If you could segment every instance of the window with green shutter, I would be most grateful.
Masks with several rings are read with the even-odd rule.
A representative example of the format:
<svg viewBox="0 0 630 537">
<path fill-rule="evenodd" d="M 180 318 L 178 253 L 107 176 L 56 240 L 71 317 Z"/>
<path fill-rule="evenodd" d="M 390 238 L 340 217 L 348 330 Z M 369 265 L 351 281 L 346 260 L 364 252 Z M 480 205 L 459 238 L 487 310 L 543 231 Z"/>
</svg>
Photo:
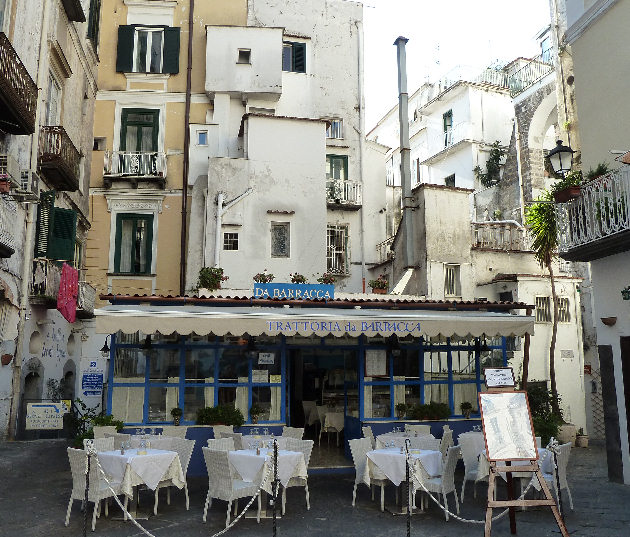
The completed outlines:
<svg viewBox="0 0 630 537">
<path fill-rule="evenodd" d="M 156 152 L 158 148 L 159 118 L 159 110 L 153 109 L 124 108 L 121 114 L 121 126 L 120 151 L 139 152 Z"/>
<path fill-rule="evenodd" d="M 156 73 L 164 73 L 177 74 L 179 70 L 180 27 L 128 25 L 118 26 L 118 37 L 116 71 L 121 72 Z"/>
<path fill-rule="evenodd" d="M 297 42 L 284 42 L 283 44 L 282 67 L 283 71 L 291 72 L 306 73 L 306 44 Z"/>
<path fill-rule="evenodd" d="M 55 197 L 55 191 L 49 191 L 40 193 L 40 201 L 38 209 L 38 218 L 35 247 L 35 257 L 59 261 L 74 261 L 75 253 L 76 230 L 77 214 L 73 210 L 54 207 Z"/>
<path fill-rule="evenodd" d="M 101 0 L 90 0 L 90 6 L 88 23 L 87 34 L 87 38 L 92 42 L 94 51 L 97 51 L 100 26 L 100 20 Z"/>
<path fill-rule="evenodd" d="M 114 271 L 121 274 L 151 274 L 153 233 L 153 215 L 129 213 L 117 214 L 116 221 Z"/>
</svg>

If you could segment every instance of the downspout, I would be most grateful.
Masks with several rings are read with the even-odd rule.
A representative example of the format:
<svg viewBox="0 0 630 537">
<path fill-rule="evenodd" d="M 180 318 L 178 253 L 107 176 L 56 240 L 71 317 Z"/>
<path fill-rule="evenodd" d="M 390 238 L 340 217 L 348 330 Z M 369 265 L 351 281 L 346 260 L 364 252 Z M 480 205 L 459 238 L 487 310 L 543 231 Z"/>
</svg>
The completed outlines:
<svg viewBox="0 0 630 537">
<path fill-rule="evenodd" d="M 220 267 L 220 253 L 221 237 L 222 217 L 223 213 L 224 193 L 220 191 L 217 195 L 216 221 L 215 236 L 214 259 L 213 267 Z"/>
<path fill-rule="evenodd" d="M 357 84 L 358 88 L 359 120 L 359 158 L 360 180 L 362 196 L 365 191 L 364 184 L 364 175 L 365 169 L 364 165 L 365 125 L 364 102 L 362 75 L 364 71 L 363 42 L 363 26 L 361 21 L 355 21 L 355 25 L 357 29 L 358 55 L 358 80 Z M 360 225 L 361 272 L 362 282 L 362 292 L 366 293 L 366 273 L 365 250 L 364 203 L 364 199 L 359 213 Z"/>
<path fill-rule="evenodd" d="M 193 36 L 194 24 L 194 0 L 190 0 L 188 30 L 187 70 L 185 104 L 185 121 L 184 144 L 183 175 L 181 212 L 180 260 L 180 295 L 185 295 L 186 265 L 186 253 L 187 217 L 188 178 L 189 172 L 190 124 L 191 90 L 192 64 Z"/>
<path fill-rule="evenodd" d="M 27 214 L 23 255 L 23 262 L 20 286 L 18 332 L 15 354 L 13 361 L 12 392 L 8 426 L 8 437 L 11 441 L 16 439 L 18 413 L 21 396 L 21 371 L 25 334 L 27 310 L 29 303 L 29 285 L 32 275 L 35 224 L 37 203 L 29 203 Z M 47 40 L 50 12 L 50 0 L 45 0 L 43 8 L 36 84 L 39 92 L 45 77 L 45 59 L 47 51 Z M 30 169 L 37 169 L 39 146 L 38 142 L 39 138 L 42 105 L 41 94 L 38 94 L 38 104 L 36 108 L 35 131 L 30 138 L 31 142 Z"/>
<path fill-rule="evenodd" d="M 519 185 L 520 207 L 520 212 L 521 222 L 525 223 L 525 197 L 523 179 L 522 173 L 521 152 L 521 144 L 518 120 L 516 113 L 514 118 L 515 138 L 516 151 L 517 165 L 517 170 Z"/>
</svg>

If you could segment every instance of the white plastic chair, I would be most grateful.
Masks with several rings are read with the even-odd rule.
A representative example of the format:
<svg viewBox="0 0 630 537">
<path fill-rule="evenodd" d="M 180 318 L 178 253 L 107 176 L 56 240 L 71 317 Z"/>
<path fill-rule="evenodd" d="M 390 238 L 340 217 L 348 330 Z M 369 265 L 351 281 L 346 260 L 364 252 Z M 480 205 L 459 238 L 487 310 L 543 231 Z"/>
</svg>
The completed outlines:
<svg viewBox="0 0 630 537">
<path fill-rule="evenodd" d="M 479 454 L 482 449 L 474 437 L 464 434 L 459 436 L 458 443 L 461 449 L 461 453 L 464 464 L 465 471 L 461 491 L 461 499 L 462 505 L 464 500 L 464 494 L 466 481 L 473 481 L 473 495 L 476 499 L 476 485 L 478 477 L 479 463 Z"/>
<path fill-rule="evenodd" d="M 415 466 L 416 472 L 419 471 L 420 475 L 416 474 L 417 477 L 428 491 L 437 494 L 442 494 L 444 502 L 444 506 L 448 511 L 448 505 L 447 494 L 454 493 L 457 514 L 459 514 L 459 504 L 454 479 L 454 474 L 456 465 L 461 453 L 460 446 L 453 446 L 448 449 L 446 458 L 441 476 L 435 477 L 429 476 L 421 464 Z M 419 485 L 414 484 L 414 494 L 418 489 Z M 448 512 L 445 511 L 445 517 L 448 522 L 449 519 Z M 422 494 L 421 496 L 421 509 L 424 501 Z M 419 490 L 423 491 L 425 490 L 419 487 Z"/>
<path fill-rule="evenodd" d="M 233 433 L 233 426 L 231 425 L 216 425 L 212 427 L 214 436 L 216 438 L 220 438 L 217 433 L 222 433 L 224 432 Z"/>
<path fill-rule="evenodd" d="M 368 485 L 364 479 L 366 466 L 368 464 L 367 453 L 372 450 L 371 444 L 369 438 L 349 439 L 349 443 L 355 468 L 355 481 L 353 491 L 353 496 L 352 505 L 354 508 L 356 501 L 356 493 L 358 484 L 362 483 Z M 388 480 L 384 474 L 376 469 L 370 473 L 370 481 L 369 485 L 372 490 L 372 501 L 374 498 L 374 486 L 381 486 L 381 511 L 384 511 L 384 488 Z"/>
<path fill-rule="evenodd" d="M 117 426 L 95 426 L 93 427 L 94 439 L 106 438 L 105 437 L 105 433 L 111 434 L 115 434 L 117 432 L 116 427 Z"/>
<path fill-rule="evenodd" d="M 111 487 L 115 492 L 112 492 L 98 469 L 97 461 L 95 457 L 91 461 L 90 467 L 89 480 L 88 501 L 94 503 L 94 507 L 92 519 L 92 531 L 95 531 L 95 526 L 96 518 L 100 516 L 100 501 L 107 498 L 122 494 L 121 482 L 109 479 Z M 79 449 L 67 448 L 72 478 L 72 490 L 67 510 L 65 521 L 65 526 L 68 526 L 73 502 L 75 500 L 85 500 L 87 452 Z M 128 499 L 125 495 L 124 505 L 126 510 Z M 105 506 L 105 514 L 108 515 L 108 506 L 106 501 Z"/>
<path fill-rule="evenodd" d="M 184 483 L 184 489 L 186 504 L 186 510 L 189 510 L 189 498 L 186 475 L 196 440 L 183 439 L 175 437 L 171 439 L 171 445 L 170 450 L 177 452 L 181 465 Z M 159 491 L 162 488 L 167 488 L 167 504 L 170 505 L 170 488 L 174 485 L 171 479 L 167 479 L 159 482 L 155 489 L 154 515 L 157 515 Z"/>
<path fill-rule="evenodd" d="M 238 450 L 243 449 L 242 434 L 243 433 L 218 432 L 218 439 L 228 438 L 232 438 L 234 443 L 234 449 Z"/>
<path fill-rule="evenodd" d="M 567 470 L 572 444 L 569 442 L 558 446 L 557 463 L 558 468 L 557 471 L 558 479 L 560 483 L 560 490 L 566 489 L 569 500 L 570 509 L 574 510 L 570 489 L 567 480 Z M 554 491 L 558 499 L 558 493 L 555 467 L 551 473 L 543 473 L 544 478 Z M 551 457 L 554 455 L 550 453 L 549 456 Z"/>
<path fill-rule="evenodd" d="M 172 437 L 185 438 L 187 432 L 188 426 L 182 426 L 164 425 L 162 428 L 162 435 Z"/>
<path fill-rule="evenodd" d="M 289 451 L 300 452 L 303 454 L 306 467 L 308 468 L 314 443 L 314 440 L 304 440 L 291 437 L 286 437 L 286 445 L 285 449 Z M 286 489 L 289 487 L 304 487 L 305 489 L 306 502 L 307 510 L 310 510 L 309 492 L 307 478 L 294 476 L 290 478 L 287 484 L 283 489 L 282 494 L 282 514 L 285 515 L 286 497 Z"/>
<path fill-rule="evenodd" d="M 300 428 L 284 426 L 282 432 L 282 436 L 300 440 L 304 437 L 304 428 Z"/>
<path fill-rule="evenodd" d="M 405 423 L 405 432 L 412 433 L 420 435 L 431 435 L 431 425 L 416 425 Z"/>
<path fill-rule="evenodd" d="M 213 450 L 222 451 L 235 451 L 234 439 L 231 437 L 225 437 L 227 438 L 209 439 L 207 441 L 207 447 Z"/>
<path fill-rule="evenodd" d="M 374 449 L 376 444 L 376 442 L 371 426 L 363 426 L 362 429 L 363 433 L 363 437 L 366 438 L 370 439 L 372 449 Z"/>
<path fill-rule="evenodd" d="M 248 483 L 234 477 L 234 474 L 230 464 L 227 451 L 218 451 L 203 447 L 202 449 L 209 479 L 209 488 L 204 506 L 203 519 L 205 523 L 207 519 L 207 511 L 211 506 L 213 497 L 228 502 L 227 509 L 226 527 L 229 526 L 231 506 L 233 501 L 245 497 L 258 496 L 258 504 L 257 521 L 260 522 L 261 499 L 257 484 Z"/>
<path fill-rule="evenodd" d="M 98 451 L 112 451 L 115 449 L 114 444 L 114 437 L 109 437 L 107 438 L 99 438 L 92 440 L 94 448 Z M 89 439 L 84 439 L 83 442 L 84 449 L 86 449 L 86 445 Z"/>
<path fill-rule="evenodd" d="M 130 441 L 132 435 L 123 433 L 109 433 L 105 432 L 104 435 L 105 438 L 110 437 L 114 438 L 114 449 L 120 448 L 121 443 Z"/>
<path fill-rule="evenodd" d="M 449 429 L 445 429 L 440 443 L 440 450 L 444 460 L 448 452 L 448 449 L 454 445 L 453 438 L 453 431 Z"/>
<path fill-rule="evenodd" d="M 422 435 L 424 436 L 412 437 L 410 439 L 410 444 L 411 448 L 425 450 L 440 451 L 441 441 L 437 439 L 430 435 Z"/>
<path fill-rule="evenodd" d="M 304 414 L 305 422 L 304 420 L 305 426 L 312 425 L 318 421 L 318 417 L 316 407 L 316 401 L 302 401 L 303 410 Z"/>
</svg>

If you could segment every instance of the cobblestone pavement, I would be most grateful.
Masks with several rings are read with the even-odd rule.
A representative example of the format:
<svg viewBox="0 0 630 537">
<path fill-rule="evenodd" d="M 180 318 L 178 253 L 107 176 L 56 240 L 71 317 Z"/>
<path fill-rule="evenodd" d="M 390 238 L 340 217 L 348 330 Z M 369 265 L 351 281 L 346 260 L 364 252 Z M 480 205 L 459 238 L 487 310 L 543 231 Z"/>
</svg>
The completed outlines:
<svg viewBox="0 0 630 537">
<path fill-rule="evenodd" d="M 28 442 L 0 442 L 0 537 L 74 537 L 83 535 L 83 517 L 78 500 L 74 503 L 69 526 L 63 524 L 71 486 L 71 480 L 65 442 L 53 439 Z M 380 512 L 379 502 L 372 502 L 367 488 L 360 485 L 355 509 L 351 507 L 354 473 L 326 475 L 314 475 L 309 478 L 311 510 L 306 511 L 303 488 L 290 489 L 287 499 L 287 515 L 278 521 L 278 536 L 406 536 L 406 517 Z M 575 510 L 566 514 L 566 521 L 570 534 L 577 537 L 625 537 L 630 535 L 630 487 L 608 482 L 606 473 L 605 452 L 601 446 L 572 450 L 569 472 L 569 479 Z M 157 537 L 175 536 L 211 536 L 224 527 L 226 502 L 214 501 L 206 525 L 201 520 L 208 479 L 190 478 L 190 510 L 186 512 L 183 492 L 174 489 L 170 506 L 161 498 L 158 516 L 140 522 Z M 483 535 L 483 526 L 466 524 L 453 520 L 447 522 L 433 503 L 426 513 L 413 515 L 411 535 L 437 537 L 470 537 Z M 534 508 L 517 514 L 518 535 L 535 537 L 558 536 L 559 532 L 549 508 Z M 131 524 L 115 519 L 119 514 L 118 507 L 111 507 L 109 519 L 103 515 L 97 521 L 95 534 L 110 537 L 137 536 L 144 535 Z M 243 519 L 225 535 L 250 536 L 272 536 L 272 520 L 264 520 L 259 524 L 250 519 Z M 465 518 L 483 519 L 487 486 L 480 484 L 476 500 L 472 496 L 472 487 L 467 487 L 467 497 L 462 509 Z M 493 536 L 510 536 L 507 516 L 493 525 Z M 393 487 L 387 487 L 385 504 L 394 505 Z M 144 507 L 152 506 L 152 491 L 140 501 Z M 90 522 L 93 509 L 89 507 Z M 456 483 L 461 484 L 461 473 Z"/>
</svg>

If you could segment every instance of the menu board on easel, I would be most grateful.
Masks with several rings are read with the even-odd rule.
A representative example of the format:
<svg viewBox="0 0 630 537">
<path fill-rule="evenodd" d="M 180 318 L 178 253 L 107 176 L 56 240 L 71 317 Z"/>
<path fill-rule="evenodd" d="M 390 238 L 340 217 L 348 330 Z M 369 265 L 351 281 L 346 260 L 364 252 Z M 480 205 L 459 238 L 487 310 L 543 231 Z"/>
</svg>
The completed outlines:
<svg viewBox="0 0 630 537">
<path fill-rule="evenodd" d="M 506 392 L 485 392 L 479 393 L 479 405 L 486 446 L 487 460 L 492 461 L 533 460 L 538 459 L 538 455 L 531 416 L 526 393 L 525 391 L 508 391 Z"/>
</svg>

